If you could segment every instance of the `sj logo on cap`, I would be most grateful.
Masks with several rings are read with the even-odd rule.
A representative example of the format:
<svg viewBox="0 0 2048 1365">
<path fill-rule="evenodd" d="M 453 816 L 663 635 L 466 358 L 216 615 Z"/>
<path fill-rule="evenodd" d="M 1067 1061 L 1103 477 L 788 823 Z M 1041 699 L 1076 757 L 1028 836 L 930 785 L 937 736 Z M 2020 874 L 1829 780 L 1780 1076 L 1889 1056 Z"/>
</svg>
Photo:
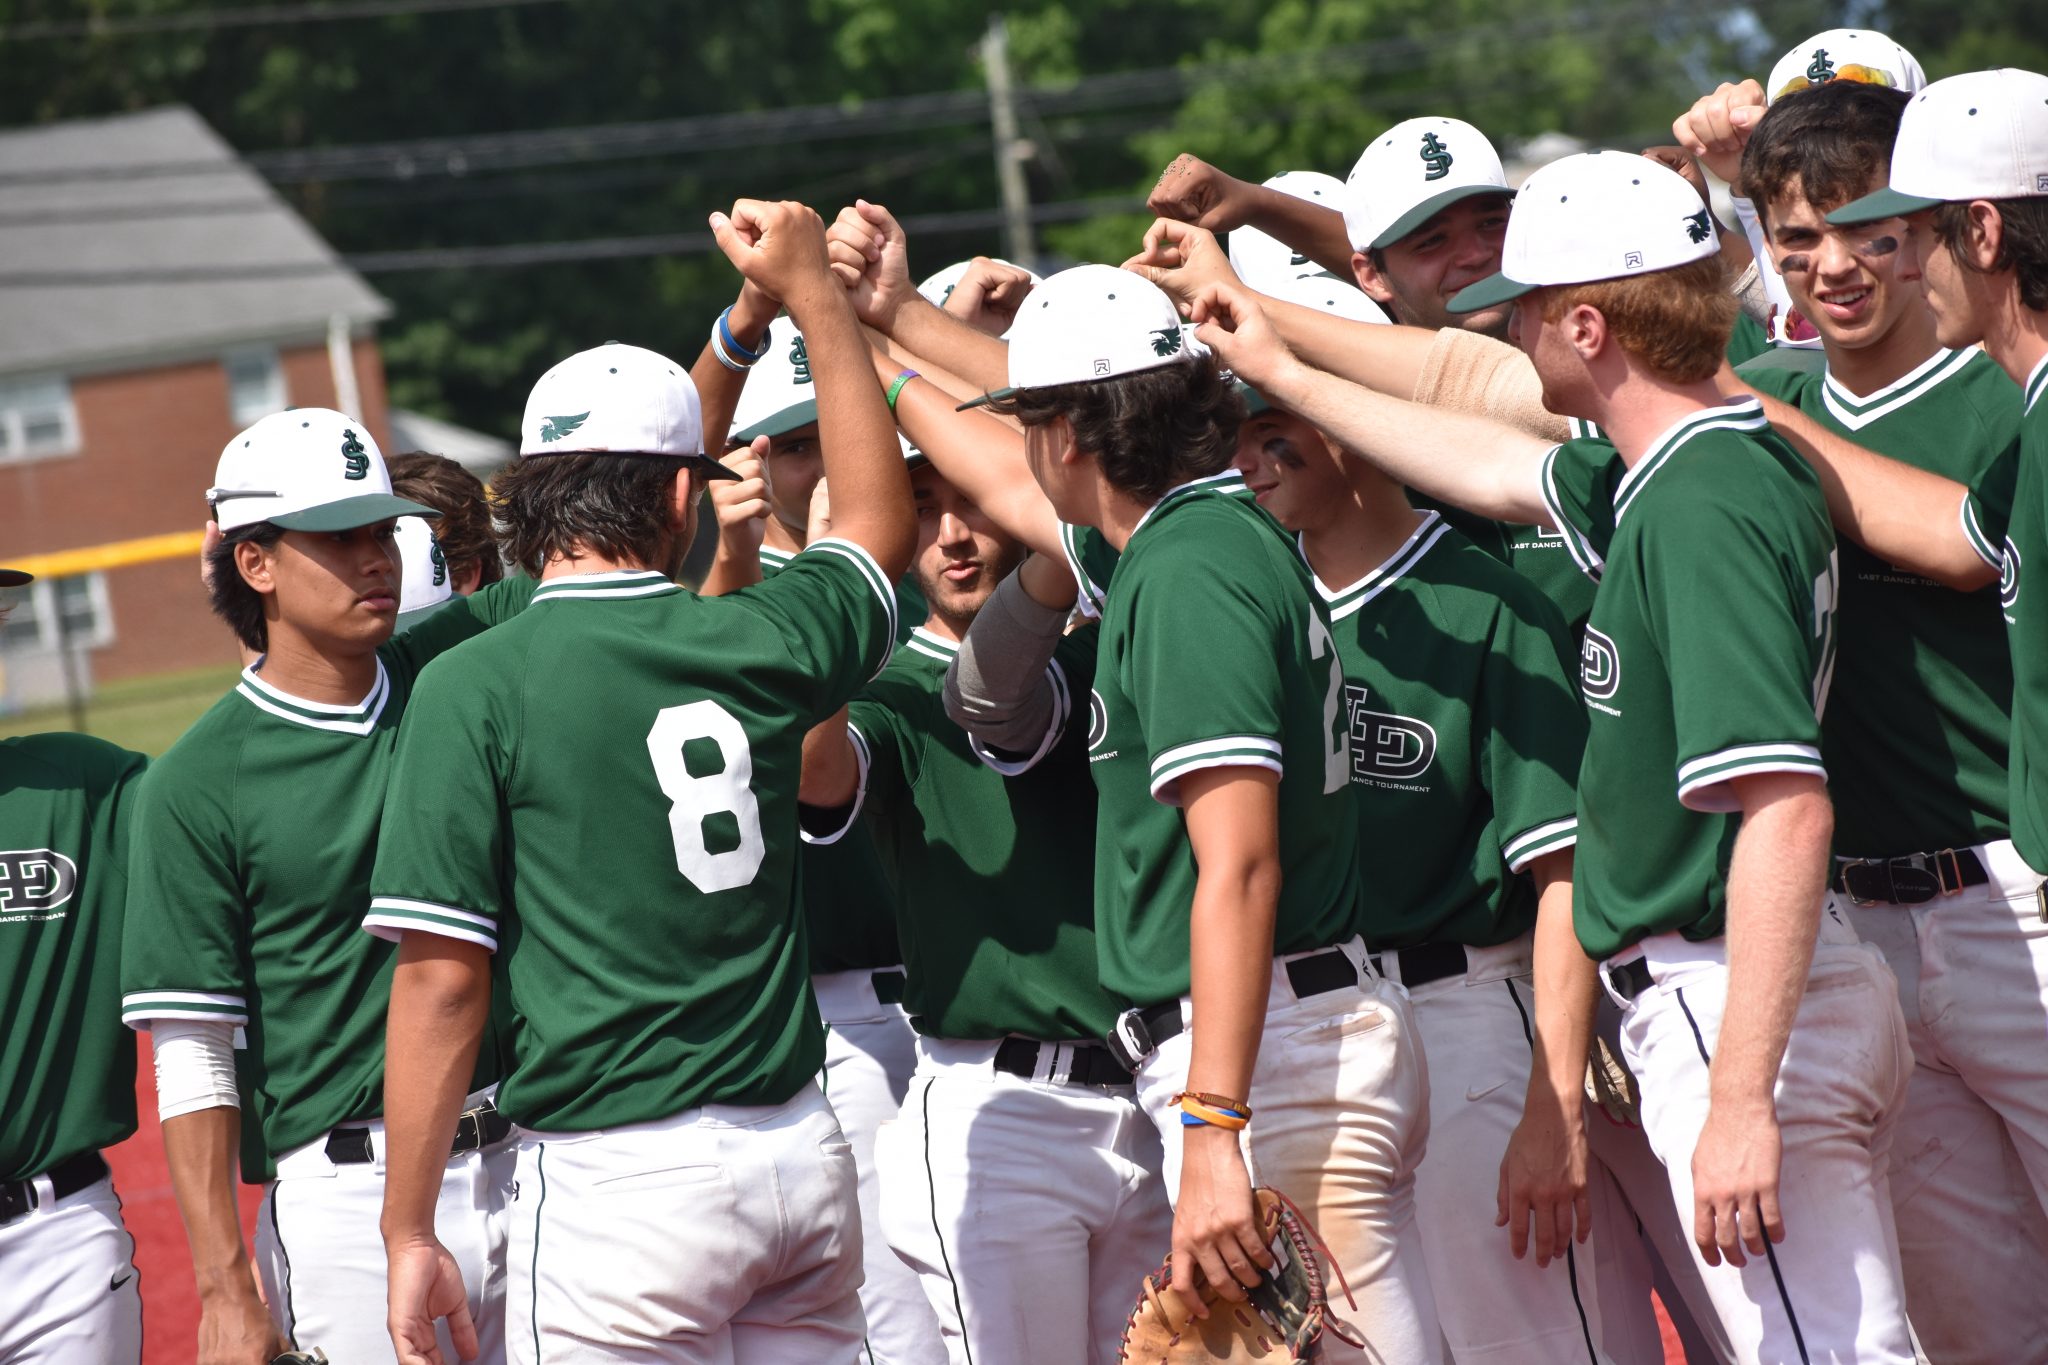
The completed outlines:
<svg viewBox="0 0 2048 1365">
<path fill-rule="evenodd" d="M 1426 182 L 1446 178 L 1455 160 L 1434 131 L 1428 131 L 1422 138 L 1420 157 L 1428 168 L 1425 177 Z"/>
<path fill-rule="evenodd" d="M 540 438 L 545 443 L 550 443 L 560 440 L 577 430 L 590 416 L 589 410 L 582 413 L 572 415 L 550 416 L 543 419 Z"/>
<path fill-rule="evenodd" d="M 789 359 L 792 369 L 794 382 L 800 384 L 812 384 L 813 380 L 808 360 L 807 348 L 803 337 L 800 334 L 794 337 L 789 352 Z"/>
<path fill-rule="evenodd" d="M 351 428 L 343 431 L 341 453 L 345 462 L 345 479 L 350 480 L 363 480 L 367 478 L 369 467 L 368 455 L 360 439 Z"/>
<path fill-rule="evenodd" d="M 1816 85 L 1833 80 L 1837 74 L 1825 48 L 1815 49 L 1812 60 L 1805 72 L 1807 80 Z"/>
<path fill-rule="evenodd" d="M 447 583 L 447 567 L 444 553 L 437 539 L 430 538 L 430 561 L 433 569 L 432 586 L 438 587 Z"/>
</svg>

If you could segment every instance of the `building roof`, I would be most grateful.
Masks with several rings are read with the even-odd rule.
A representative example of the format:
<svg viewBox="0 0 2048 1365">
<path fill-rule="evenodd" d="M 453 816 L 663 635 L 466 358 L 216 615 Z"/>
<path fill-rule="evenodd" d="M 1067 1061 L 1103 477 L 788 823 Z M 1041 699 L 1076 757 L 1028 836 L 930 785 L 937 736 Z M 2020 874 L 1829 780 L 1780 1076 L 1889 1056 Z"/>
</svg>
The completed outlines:
<svg viewBox="0 0 2048 1365">
<path fill-rule="evenodd" d="M 516 451 L 511 441 L 415 412 L 393 408 L 388 416 L 392 440 L 387 452 L 392 454 L 417 450 L 441 455 L 454 460 L 484 480 L 515 459 Z"/>
<path fill-rule="evenodd" d="M 336 314 L 361 325 L 389 314 L 387 304 L 193 111 L 177 105 L 138 113 L 0 132 L 0 373 L 120 368 L 188 357 L 234 344 L 323 334 Z"/>
</svg>

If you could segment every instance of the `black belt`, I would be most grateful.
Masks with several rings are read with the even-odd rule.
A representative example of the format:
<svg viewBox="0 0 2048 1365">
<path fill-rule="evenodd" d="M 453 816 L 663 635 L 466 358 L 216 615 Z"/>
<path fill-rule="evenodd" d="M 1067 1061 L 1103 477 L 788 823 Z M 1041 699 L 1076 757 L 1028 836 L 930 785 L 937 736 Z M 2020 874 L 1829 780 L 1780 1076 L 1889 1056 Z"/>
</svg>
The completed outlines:
<svg viewBox="0 0 2048 1365">
<path fill-rule="evenodd" d="M 1989 874 L 1974 850 L 1966 848 L 1902 855 L 1890 858 L 1837 860 L 1830 887 L 1860 905 L 1883 903 L 1913 905 L 1989 882 Z"/>
<path fill-rule="evenodd" d="M 1632 1002 L 1651 987 L 1653 981 L 1647 959 L 1637 958 L 1608 970 L 1607 978 L 1610 988 L 1625 1000 Z"/>
<path fill-rule="evenodd" d="M 460 1115 L 451 1150 L 451 1156 L 495 1145 L 510 1136 L 513 1124 L 489 1100 Z M 326 1156 L 337 1165 L 369 1163 L 374 1160 L 371 1132 L 368 1128 L 349 1127 L 332 1130 L 325 1145 Z"/>
<path fill-rule="evenodd" d="M 1108 1051 L 1133 1073 L 1162 1044 L 1185 1030 L 1178 999 L 1153 1006 L 1128 1010 L 1119 1016 L 1107 1041 Z M 1301 999 L 1360 984 L 1359 970 L 1342 948 L 1331 948 L 1291 959 L 1283 965 L 1296 998 Z M 1408 969 L 1411 954 L 1433 954 L 1441 950 L 1438 944 L 1418 949 L 1398 950 L 1404 974 Z M 1457 971 L 1464 971 L 1463 948 L 1449 947 L 1457 956 Z M 1418 974 L 1424 971 L 1424 958 L 1416 957 Z M 1423 975 L 1421 980 L 1433 980 L 1439 977 Z M 1371 959 L 1377 967 L 1378 954 Z"/>
<path fill-rule="evenodd" d="M 103 1157 L 96 1150 L 71 1156 L 42 1174 L 50 1181 L 54 1199 L 60 1200 L 87 1188 L 109 1175 L 109 1169 Z M 34 1178 L 0 1183 L 0 1227 L 18 1220 L 40 1206 Z"/>
<path fill-rule="evenodd" d="M 993 1064 L 997 1070 L 1027 1079 L 1038 1076 L 1038 1062 L 1048 1051 L 1063 1046 L 1069 1048 L 1071 1059 L 1065 1079 L 1074 1084 L 1128 1088 L 1133 1085 L 1133 1075 L 1102 1044 L 1090 1043 L 1058 1044 L 1014 1037 L 1004 1039 L 997 1048 Z"/>
<path fill-rule="evenodd" d="M 871 980 L 878 1002 L 885 1004 L 901 1004 L 905 998 L 906 972 L 898 968 L 873 971 L 871 975 Z"/>
<path fill-rule="evenodd" d="M 1401 984 L 1410 989 L 1454 976 L 1462 975 L 1467 971 L 1468 961 L 1464 946 L 1455 944 L 1431 943 L 1395 951 Z M 1370 955 L 1374 968 L 1387 976 L 1382 960 L 1385 953 L 1376 952 Z"/>
</svg>

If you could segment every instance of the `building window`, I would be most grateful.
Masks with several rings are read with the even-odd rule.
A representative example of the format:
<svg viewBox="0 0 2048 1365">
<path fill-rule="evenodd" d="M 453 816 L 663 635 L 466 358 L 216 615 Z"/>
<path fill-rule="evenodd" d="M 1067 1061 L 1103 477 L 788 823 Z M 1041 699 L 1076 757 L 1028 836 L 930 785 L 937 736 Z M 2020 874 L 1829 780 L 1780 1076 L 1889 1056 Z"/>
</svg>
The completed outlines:
<svg viewBox="0 0 2048 1365">
<path fill-rule="evenodd" d="M 77 417 L 68 382 L 61 377 L 47 378 L 0 380 L 0 460 L 21 460 L 75 452 L 80 444 Z"/>
<path fill-rule="evenodd" d="M 222 359 L 228 381 L 231 415 L 234 422 L 245 426 L 287 406 L 278 354 L 275 349 L 262 348 L 231 352 Z"/>
<path fill-rule="evenodd" d="M 13 610 L 0 625 L 0 649 L 10 652 L 55 651 L 61 642 L 75 648 L 100 648 L 113 643 L 114 634 L 106 580 L 102 572 L 39 580 L 11 592 Z"/>
</svg>

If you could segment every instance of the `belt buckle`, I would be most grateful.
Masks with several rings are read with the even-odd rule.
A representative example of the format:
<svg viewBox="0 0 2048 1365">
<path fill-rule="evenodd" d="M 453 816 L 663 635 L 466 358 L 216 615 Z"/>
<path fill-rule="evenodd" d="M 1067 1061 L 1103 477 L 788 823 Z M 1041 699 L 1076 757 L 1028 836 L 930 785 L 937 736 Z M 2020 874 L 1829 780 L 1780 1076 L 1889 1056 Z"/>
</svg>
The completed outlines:
<svg viewBox="0 0 2048 1365">
<path fill-rule="evenodd" d="M 1135 1076 L 1146 1059 L 1157 1049 L 1138 1008 L 1132 1007 L 1118 1014 L 1105 1041 L 1106 1047 L 1118 1063 Z"/>
<path fill-rule="evenodd" d="M 1963 893 L 1965 887 L 1958 854 L 1952 846 L 1934 852 L 1930 859 L 1940 887 L 1940 895 L 1953 896 Z"/>
<path fill-rule="evenodd" d="M 1853 905 L 1860 908 L 1879 903 L 1880 898 L 1863 896 L 1857 891 L 1855 880 L 1851 874 L 1854 870 L 1879 866 L 1884 860 L 1865 858 L 1841 859 L 1838 871 L 1843 890 Z"/>
<path fill-rule="evenodd" d="M 485 1111 L 482 1105 L 463 1112 L 459 1117 L 452 1150 L 459 1153 L 471 1150 L 480 1150 L 483 1145 L 483 1116 Z"/>
</svg>

